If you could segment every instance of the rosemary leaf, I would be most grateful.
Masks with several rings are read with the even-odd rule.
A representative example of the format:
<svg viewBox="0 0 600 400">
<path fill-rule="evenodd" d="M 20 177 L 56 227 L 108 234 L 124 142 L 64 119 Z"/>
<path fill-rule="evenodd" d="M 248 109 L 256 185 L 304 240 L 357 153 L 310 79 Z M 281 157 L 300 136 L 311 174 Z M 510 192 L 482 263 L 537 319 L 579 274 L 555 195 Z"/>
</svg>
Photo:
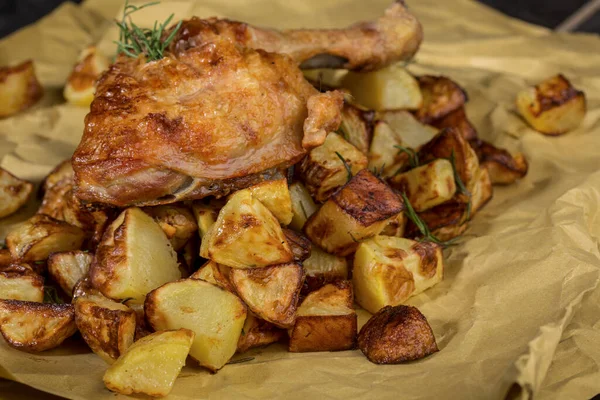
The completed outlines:
<svg viewBox="0 0 600 400">
<path fill-rule="evenodd" d="M 461 178 L 456 167 L 455 153 L 453 148 L 449 160 L 453 168 L 454 180 L 459 192 L 464 195 L 468 198 L 466 213 L 466 219 L 470 221 L 472 204 L 471 199 L 472 195 L 463 183 Z"/>
<path fill-rule="evenodd" d="M 335 153 L 339 159 L 340 159 L 344 166 L 347 172 L 347 181 L 349 181 L 352 179 L 353 175 L 351 169 L 351 168 L 348 164 L 345 159 L 340 153 L 336 151 Z"/>
<path fill-rule="evenodd" d="M 44 303 L 59 304 L 63 304 L 64 302 L 59 295 L 56 289 L 52 286 L 44 286 Z"/>
<path fill-rule="evenodd" d="M 401 153 L 406 153 L 409 157 L 409 164 L 411 168 L 415 168 L 419 166 L 420 164 L 419 160 L 418 155 L 415 150 L 407 147 L 405 147 L 398 145 L 394 145 L 394 148 L 398 149 L 400 154 Z"/>
<path fill-rule="evenodd" d="M 447 241 L 442 241 L 433 235 L 426 224 L 415 211 L 405 193 L 402 191 L 401 195 L 405 205 L 405 213 L 408 218 L 415 224 L 423 236 L 421 241 L 427 241 L 432 242 L 445 247 L 455 244 L 455 243 L 458 238 L 454 238 Z"/>
<path fill-rule="evenodd" d="M 243 358 L 236 360 L 229 361 L 227 364 L 229 365 L 233 364 L 237 364 L 246 362 L 251 361 L 255 359 L 255 357 L 247 357 Z"/>
</svg>

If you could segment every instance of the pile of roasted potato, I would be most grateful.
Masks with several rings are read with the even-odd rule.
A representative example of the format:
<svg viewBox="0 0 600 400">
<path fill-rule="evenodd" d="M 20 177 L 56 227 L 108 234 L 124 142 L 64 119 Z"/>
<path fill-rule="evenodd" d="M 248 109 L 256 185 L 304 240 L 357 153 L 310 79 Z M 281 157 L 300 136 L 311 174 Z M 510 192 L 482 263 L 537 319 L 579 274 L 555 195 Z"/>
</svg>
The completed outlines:
<svg viewBox="0 0 600 400">
<path fill-rule="evenodd" d="M 237 353 L 287 339 L 290 352 L 360 350 L 374 363 L 395 363 L 422 358 L 438 350 L 432 330 L 418 309 L 402 305 L 410 298 L 439 283 L 444 276 L 443 247 L 453 244 L 493 194 L 492 184 L 509 184 L 527 174 L 527 163 L 523 155 L 513 155 L 479 139 L 464 110 L 467 95 L 458 84 L 443 76 L 414 76 L 397 66 L 366 73 L 307 72 L 307 78 L 320 87 L 336 87 L 348 92 L 340 131 L 328 133 L 325 143 L 279 177 L 221 197 L 151 207 L 119 209 L 95 207 L 78 201 L 70 161 L 62 162 L 41 183 L 42 203 L 38 213 L 9 233 L 0 252 L 0 331 L 9 346 L 34 353 L 54 348 L 78 331 L 93 352 L 110 364 L 103 378 L 108 389 L 125 394 L 142 393 L 157 397 L 168 394 L 187 357 L 215 373 Z M 32 194 L 34 186 L 0 169 L 0 218 L 17 211 Z M 356 304 L 374 314 L 358 333 Z M 95 55 L 91 51 L 81 62 L 93 62 Z"/>
</svg>

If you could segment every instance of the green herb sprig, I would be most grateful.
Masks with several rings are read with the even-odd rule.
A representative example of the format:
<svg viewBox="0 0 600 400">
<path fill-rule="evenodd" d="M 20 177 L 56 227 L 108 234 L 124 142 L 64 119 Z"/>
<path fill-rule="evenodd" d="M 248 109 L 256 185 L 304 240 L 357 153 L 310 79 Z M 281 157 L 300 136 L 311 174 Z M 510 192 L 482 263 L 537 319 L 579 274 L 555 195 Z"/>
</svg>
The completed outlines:
<svg viewBox="0 0 600 400">
<path fill-rule="evenodd" d="M 455 153 L 453 148 L 449 160 L 452 165 L 455 183 L 459 192 L 467 197 L 468 201 L 466 211 L 466 220 L 470 220 L 471 215 L 472 203 L 471 199 L 472 195 L 463 183 L 456 166 Z"/>
<path fill-rule="evenodd" d="M 420 164 L 417 152 L 413 149 L 406 147 L 405 147 L 398 145 L 394 145 L 394 148 L 398 149 L 400 154 L 401 153 L 406 153 L 409 157 L 409 164 L 411 168 L 415 168 L 419 166 Z"/>
<path fill-rule="evenodd" d="M 134 13 L 144 8 L 158 4 L 160 2 L 153 2 L 138 6 L 129 4 L 129 0 L 125 2 L 123 14 L 121 21 L 115 21 L 120 30 L 119 35 L 119 40 L 114 42 L 117 44 L 117 54 L 123 53 L 130 57 L 136 58 L 141 54 L 145 54 L 147 61 L 161 60 L 164 56 L 164 51 L 173 40 L 180 27 L 183 21 L 179 21 L 171 33 L 164 40 L 162 39 L 163 33 L 175 15 L 171 14 L 161 25 L 156 20 L 152 29 L 142 28 L 133 23 L 130 16 Z"/>
<path fill-rule="evenodd" d="M 408 218 L 415 224 L 423 236 L 422 240 L 432 242 L 445 247 L 455 244 L 455 243 L 458 238 L 454 238 L 447 241 L 442 241 L 433 235 L 427 225 L 420 217 L 415 211 L 405 193 L 401 193 L 401 194 L 405 207 L 405 213 Z"/>
<path fill-rule="evenodd" d="M 347 181 L 349 181 L 351 180 L 353 176 L 351 168 L 344 158 L 340 153 L 336 151 L 335 153 L 339 159 L 340 159 L 344 166 L 347 172 Z"/>
<path fill-rule="evenodd" d="M 56 289 L 52 286 L 44 286 L 44 303 L 59 304 L 63 304 L 64 302 L 58 293 Z"/>
</svg>

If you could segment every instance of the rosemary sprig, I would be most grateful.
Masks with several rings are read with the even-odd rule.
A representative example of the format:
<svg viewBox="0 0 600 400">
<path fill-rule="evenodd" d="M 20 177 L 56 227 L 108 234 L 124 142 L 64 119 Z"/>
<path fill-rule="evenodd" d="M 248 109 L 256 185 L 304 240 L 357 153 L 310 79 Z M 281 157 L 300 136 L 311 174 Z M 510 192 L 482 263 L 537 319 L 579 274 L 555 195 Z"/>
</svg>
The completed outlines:
<svg viewBox="0 0 600 400">
<path fill-rule="evenodd" d="M 420 164 L 417 152 L 413 149 L 406 147 L 405 147 L 398 145 L 394 145 L 394 148 L 398 149 L 400 154 L 401 153 L 406 153 L 409 157 L 409 164 L 411 168 L 415 168 L 419 166 Z"/>
<path fill-rule="evenodd" d="M 378 170 L 377 166 L 374 166 L 372 171 L 371 172 L 377 177 L 381 179 L 385 168 L 385 164 L 386 163 L 382 164 L 380 168 Z"/>
<path fill-rule="evenodd" d="M 237 359 L 239 360 L 234 360 L 227 362 L 227 365 L 237 364 L 246 362 L 251 361 L 255 359 L 255 357 L 244 357 L 246 358 Z"/>
<path fill-rule="evenodd" d="M 463 183 L 461 178 L 456 167 L 455 153 L 453 148 L 449 160 L 453 169 L 455 183 L 457 187 L 459 192 L 467 197 L 468 201 L 466 211 L 466 219 L 470 221 L 472 204 L 471 199 L 472 195 Z"/>
<path fill-rule="evenodd" d="M 132 297 L 128 297 L 123 299 L 119 302 L 122 304 L 124 304 L 129 301 L 135 299 Z"/>
<path fill-rule="evenodd" d="M 445 247 L 449 246 L 455 243 L 458 238 L 454 238 L 447 241 L 442 241 L 433 235 L 429 229 L 426 223 L 421 219 L 412 206 L 409 200 L 403 191 L 401 194 L 403 201 L 405 205 L 405 213 L 408 218 L 415 224 L 423 236 L 423 240 L 432 242 Z"/>
<path fill-rule="evenodd" d="M 344 166 L 347 172 L 347 181 L 349 181 L 352 179 L 353 175 L 350 167 L 344 158 L 340 153 L 336 151 L 335 153 L 339 159 L 340 159 Z"/>
<path fill-rule="evenodd" d="M 44 303 L 61 304 L 65 303 L 59 295 L 56 289 L 52 286 L 44 286 Z"/>
<path fill-rule="evenodd" d="M 165 30 L 175 15 L 171 14 L 161 25 L 156 20 L 152 29 L 145 28 L 141 28 L 132 22 L 130 15 L 142 9 L 160 3 L 158 2 L 151 2 L 138 7 L 134 5 L 129 4 L 129 0 L 126 0 L 124 8 L 122 21 L 114 21 L 119 28 L 119 40 L 114 42 L 117 44 L 117 54 L 123 53 L 130 57 L 135 58 L 144 53 L 148 61 L 161 60 L 164 55 L 164 51 L 174 38 L 176 33 L 181 28 L 182 21 L 179 21 L 168 37 L 163 40 L 162 37 Z"/>
</svg>

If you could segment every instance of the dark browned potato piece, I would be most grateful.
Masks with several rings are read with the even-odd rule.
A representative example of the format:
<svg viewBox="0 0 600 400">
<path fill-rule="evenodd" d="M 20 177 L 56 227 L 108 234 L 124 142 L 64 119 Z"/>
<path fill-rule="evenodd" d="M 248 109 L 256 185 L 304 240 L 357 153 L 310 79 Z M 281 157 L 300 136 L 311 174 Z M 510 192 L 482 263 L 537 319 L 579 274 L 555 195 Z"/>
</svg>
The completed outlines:
<svg viewBox="0 0 600 400">
<path fill-rule="evenodd" d="M 349 143 L 353 145 L 364 154 L 368 153 L 373 131 L 375 112 L 371 110 L 367 110 L 355 105 L 345 102 L 342 112 L 342 121 L 340 125 L 340 131 L 342 135 Z"/>
<path fill-rule="evenodd" d="M 431 124 L 436 127 L 440 129 L 449 128 L 456 128 L 461 134 L 465 140 L 469 141 L 476 140 L 478 136 L 477 132 L 474 126 L 471 124 L 466 115 L 464 107 L 460 107 L 438 120 L 432 122 Z"/>
<path fill-rule="evenodd" d="M 47 190 L 59 182 L 66 179 L 73 181 L 74 174 L 70 158 L 63 161 L 54 168 L 43 180 L 40 186 L 39 191 L 39 196 L 43 195 Z"/>
<path fill-rule="evenodd" d="M 461 107 L 467 102 L 468 98 L 466 93 L 459 85 L 448 78 L 443 76 L 432 76 L 426 75 L 418 77 L 418 80 L 423 99 L 422 106 L 415 112 L 415 116 L 422 122 L 426 124 L 430 124 L 434 121 L 444 117 Z"/>
<path fill-rule="evenodd" d="M 309 218 L 304 227 L 305 234 L 317 245 L 328 252 L 340 256 L 346 256 L 354 252 L 358 246 L 360 240 L 379 234 L 389 222 L 391 218 L 395 218 L 403 209 L 403 205 L 398 195 L 386 184 L 366 169 L 361 171 L 339 190 L 335 192 L 319 210 Z"/>
<path fill-rule="evenodd" d="M 14 300 L 0 300 L 0 332 L 9 345 L 17 349 L 29 352 L 40 352 L 57 347 L 67 338 L 73 335 L 77 331 L 73 304 L 53 304 Z"/>
<path fill-rule="evenodd" d="M 10 251 L 6 248 L 1 248 L 0 251 L 0 267 L 4 267 L 7 266 L 12 263 L 12 256 L 11 258 Z"/>
<path fill-rule="evenodd" d="M 396 364 L 404 362 L 417 360 L 439 351 L 432 330 L 425 317 L 416 307 L 400 305 L 398 306 L 386 306 L 372 316 L 361 329 L 358 336 L 358 346 L 368 359 L 375 364 Z"/>
<path fill-rule="evenodd" d="M 466 218 L 467 204 L 450 200 L 450 201 L 420 213 L 419 216 L 437 238 L 442 241 L 451 239 L 462 234 L 467 227 Z M 405 237 L 412 238 L 420 237 L 421 233 L 416 226 L 410 220 L 407 224 Z M 441 233 L 443 235 L 439 237 L 437 235 Z"/>
<path fill-rule="evenodd" d="M 528 163 L 524 156 L 520 153 L 514 156 L 504 149 L 497 148 L 491 144 L 482 140 L 471 143 L 479 159 L 480 167 L 487 169 L 490 175 L 491 180 L 493 184 L 499 184 L 503 185 L 510 184 L 524 177 L 528 171 Z"/>
<path fill-rule="evenodd" d="M 197 234 L 198 228 L 197 222 L 191 210 L 181 204 L 170 204 L 151 207 L 144 207 L 142 210 L 153 218 L 163 230 L 170 241 L 175 251 L 181 250 L 192 236 Z"/>
<path fill-rule="evenodd" d="M 305 260 L 310 257 L 311 253 L 311 249 L 312 245 L 309 239 L 305 236 L 290 229 L 283 228 L 283 232 L 289 245 L 294 257 L 294 261 L 300 262 Z"/>
<path fill-rule="evenodd" d="M 251 348 L 260 347 L 279 341 L 285 334 L 285 330 L 279 328 L 274 325 L 255 316 L 252 312 L 248 312 L 247 317 L 242 332 L 238 341 L 237 350 L 238 353 L 243 353 Z"/>
</svg>

